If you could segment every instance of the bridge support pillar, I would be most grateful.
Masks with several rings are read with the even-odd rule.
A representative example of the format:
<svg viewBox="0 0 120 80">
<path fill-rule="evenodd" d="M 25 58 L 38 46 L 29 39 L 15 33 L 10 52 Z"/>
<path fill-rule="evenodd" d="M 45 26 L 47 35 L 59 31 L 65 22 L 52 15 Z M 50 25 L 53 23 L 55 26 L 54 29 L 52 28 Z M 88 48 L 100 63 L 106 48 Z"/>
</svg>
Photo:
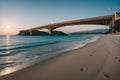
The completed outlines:
<svg viewBox="0 0 120 80">
<path fill-rule="evenodd" d="M 30 29 L 30 35 L 32 35 L 32 31 Z"/>
<path fill-rule="evenodd" d="M 52 30 L 53 30 L 50 26 L 49 28 L 49 35 L 52 35 Z"/>
<path fill-rule="evenodd" d="M 109 33 L 115 33 L 114 29 L 115 23 L 114 24 L 116 16 L 115 14 L 111 21 L 109 25 L 110 29 L 109 28 Z"/>
</svg>

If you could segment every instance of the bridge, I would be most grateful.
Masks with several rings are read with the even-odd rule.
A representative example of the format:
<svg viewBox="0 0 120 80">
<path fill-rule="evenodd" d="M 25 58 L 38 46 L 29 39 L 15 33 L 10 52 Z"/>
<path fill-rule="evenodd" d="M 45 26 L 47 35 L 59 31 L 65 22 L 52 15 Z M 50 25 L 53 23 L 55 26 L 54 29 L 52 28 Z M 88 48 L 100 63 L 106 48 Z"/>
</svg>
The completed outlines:
<svg viewBox="0 0 120 80">
<path fill-rule="evenodd" d="M 86 24 L 90 24 L 94 25 L 92 24 L 99 25 L 106 25 L 110 27 L 110 28 L 114 27 L 114 22 L 119 19 L 120 19 L 120 13 L 118 13 L 116 12 L 115 14 L 111 15 L 102 16 L 90 18 L 75 20 L 69 21 L 61 22 L 50 24 L 45 25 L 33 28 L 25 30 L 26 31 L 30 33 L 30 35 L 32 35 L 32 31 L 36 30 L 47 29 L 49 30 L 49 34 L 51 34 L 54 29 L 62 27 L 76 25 Z"/>
</svg>

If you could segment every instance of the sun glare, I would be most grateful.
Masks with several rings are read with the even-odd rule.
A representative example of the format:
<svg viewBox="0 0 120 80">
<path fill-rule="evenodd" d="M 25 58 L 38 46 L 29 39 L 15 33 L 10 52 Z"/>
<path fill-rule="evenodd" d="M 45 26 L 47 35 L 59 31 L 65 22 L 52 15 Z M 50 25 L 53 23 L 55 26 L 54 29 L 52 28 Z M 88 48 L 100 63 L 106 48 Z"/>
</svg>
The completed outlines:
<svg viewBox="0 0 120 80">
<path fill-rule="evenodd" d="M 9 29 L 10 27 L 10 25 L 6 25 L 6 29 Z"/>
<path fill-rule="evenodd" d="M 5 27 L 5 31 L 6 35 L 10 35 L 11 31 L 11 26 L 7 24 Z"/>
</svg>

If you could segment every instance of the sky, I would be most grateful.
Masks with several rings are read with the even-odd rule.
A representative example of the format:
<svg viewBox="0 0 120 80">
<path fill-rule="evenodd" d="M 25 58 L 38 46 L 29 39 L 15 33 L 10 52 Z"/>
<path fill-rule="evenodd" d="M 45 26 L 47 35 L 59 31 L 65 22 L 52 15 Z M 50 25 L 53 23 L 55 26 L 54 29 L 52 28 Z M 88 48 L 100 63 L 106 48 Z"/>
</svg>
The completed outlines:
<svg viewBox="0 0 120 80">
<path fill-rule="evenodd" d="M 120 4 L 120 0 L 0 0 L 0 34 L 16 34 L 21 30 L 23 30 L 35 27 L 40 26 L 57 22 L 61 22 L 66 21 L 79 19 L 86 18 L 94 17 L 99 16 L 110 15 L 120 11 L 120 7 L 119 2 Z M 107 28 L 104 26 L 105 27 L 98 25 L 100 26 L 86 26 L 82 25 L 84 26 L 75 26 L 73 30 L 73 26 L 59 28 L 58 30 L 63 30 L 61 31 L 67 32 L 79 30 L 81 31 L 82 30 L 100 28 Z"/>
</svg>

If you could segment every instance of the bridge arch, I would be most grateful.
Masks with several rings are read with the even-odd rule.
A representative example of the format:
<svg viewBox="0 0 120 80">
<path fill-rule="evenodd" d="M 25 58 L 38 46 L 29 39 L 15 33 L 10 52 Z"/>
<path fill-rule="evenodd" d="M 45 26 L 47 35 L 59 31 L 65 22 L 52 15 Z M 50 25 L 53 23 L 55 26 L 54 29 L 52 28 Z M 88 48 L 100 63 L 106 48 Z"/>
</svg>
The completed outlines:
<svg viewBox="0 0 120 80">
<path fill-rule="evenodd" d="M 110 27 L 106 25 L 99 25 L 93 24 L 95 25 L 91 24 L 87 25 L 89 24 L 83 24 L 85 25 L 77 25 L 69 26 L 65 26 L 54 29 L 54 30 L 61 31 L 67 33 L 71 33 L 83 31 L 95 30 L 100 29 L 104 29 L 109 30 Z"/>
<path fill-rule="evenodd" d="M 120 19 L 120 13 L 116 13 L 113 15 L 102 16 L 96 17 L 83 19 L 68 21 L 62 22 L 50 24 L 38 27 L 33 28 L 26 30 L 26 31 L 30 32 L 31 35 L 32 33 L 31 32 L 34 31 L 32 30 L 43 29 L 48 29 L 50 34 L 51 34 L 53 30 L 59 28 L 59 27 L 70 26 L 77 25 L 90 24 L 102 25 L 106 25 L 110 27 L 110 28 L 114 27 L 114 22 L 118 19 Z"/>
</svg>

